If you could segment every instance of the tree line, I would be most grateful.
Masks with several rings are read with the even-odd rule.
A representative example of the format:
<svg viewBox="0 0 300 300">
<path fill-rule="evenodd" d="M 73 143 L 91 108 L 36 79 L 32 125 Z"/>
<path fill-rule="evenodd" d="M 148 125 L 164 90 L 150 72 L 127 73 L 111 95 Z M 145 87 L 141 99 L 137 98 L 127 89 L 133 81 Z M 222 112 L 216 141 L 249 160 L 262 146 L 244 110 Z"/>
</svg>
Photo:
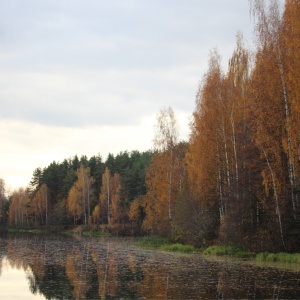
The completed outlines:
<svg viewBox="0 0 300 300">
<path fill-rule="evenodd" d="M 12 195 L 8 212 L 8 223 L 13 226 L 22 226 L 56 224 L 72 225 L 81 224 L 107 224 L 111 226 L 118 224 L 130 224 L 133 233 L 156 234 L 169 237 L 174 240 L 202 246 L 217 241 L 227 244 L 234 244 L 249 250 L 278 250 L 299 251 L 300 247 L 300 48 L 300 2 L 295 0 L 286 0 L 283 12 L 275 0 L 264 1 L 253 0 L 250 4 L 256 32 L 256 51 L 250 51 L 244 45 L 242 34 L 237 34 L 236 46 L 225 72 L 221 66 L 221 59 L 217 50 L 211 51 L 207 71 L 199 84 L 191 124 L 190 138 L 188 142 L 179 141 L 176 117 L 171 107 L 165 108 L 158 113 L 154 142 L 155 151 L 122 153 L 116 156 L 110 155 L 103 164 L 100 156 L 73 158 L 60 163 L 53 163 L 43 170 L 35 169 L 29 189 L 21 189 Z"/>
<path fill-rule="evenodd" d="M 100 155 L 89 158 L 85 156 L 78 158 L 77 155 L 60 163 L 54 161 L 44 169 L 38 168 L 34 170 L 32 178 L 28 188 L 21 188 L 13 192 L 9 200 L 9 206 L 7 210 L 9 226 L 23 228 L 58 226 L 65 227 L 74 225 L 103 224 L 123 224 L 129 222 L 126 213 L 131 202 L 135 198 L 146 193 L 145 177 L 146 173 L 146 168 L 150 163 L 152 151 L 143 152 L 135 151 L 129 153 L 125 151 L 117 155 L 109 154 L 104 163 Z"/>
</svg>

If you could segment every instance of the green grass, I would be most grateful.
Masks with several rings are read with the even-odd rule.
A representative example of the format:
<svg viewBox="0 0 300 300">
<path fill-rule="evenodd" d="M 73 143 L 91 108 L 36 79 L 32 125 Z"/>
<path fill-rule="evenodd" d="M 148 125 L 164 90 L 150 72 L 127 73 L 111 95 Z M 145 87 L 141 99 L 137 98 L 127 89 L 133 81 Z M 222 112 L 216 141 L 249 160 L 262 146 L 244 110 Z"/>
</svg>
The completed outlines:
<svg viewBox="0 0 300 300">
<path fill-rule="evenodd" d="M 226 256 L 232 256 L 240 258 L 251 258 L 255 256 L 255 254 L 251 252 L 249 252 L 243 251 L 235 247 L 227 246 L 210 246 L 203 251 L 203 254 L 207 255 Z"/>
<path fill-rule="evenodd" d="M 170 244 L 161 246 L 160 249 L 166 251 L 171 251 L 187 253 L 192 253 L 199 252 L 199 250 L 193 246 L 180 244 L 181 243 L 177 243 L 175 244 Z"/>
<path fill-rule="evenodd" d="M 260 253 L 256 254 L 255 259 L 256 261 L 265 262 L 276 262 L 291 263 L 295 263 L 300 264 L 300 253 L 296 253 L 292 254 L 288 253 L 274 253 L 262 252 L 264 253 Z"/>
<path fill-rule="evenodd" d="M 194 246 L 179 244 L 181 243 L 172 244 L 167 241 L 167 239 L 156 236 L 147 236 L 136 242 L 135 241 L 134 245 L 139 247 L 156 249 L 166 251 L 176 252 L 189 253 L 194 253 L 199 251 Z"/>
<path fill-rule="evenodd" d="M 299 264 L 300 262 L 300 253 L 288 254 L 290 253 L 271 253 L 265 252 L 254 254 L 256 253 L 242 251 L 239 249 L 235 247 L 215 246 L 211 246 L 209 247 L 203 251 L 203 254 L 207 255 L 226 256 L 231 256 L 240 258 L 244 258 L 255 259 L 256 261 L 263 262 L 273 262 L 294 263 Z"/>
</svg>

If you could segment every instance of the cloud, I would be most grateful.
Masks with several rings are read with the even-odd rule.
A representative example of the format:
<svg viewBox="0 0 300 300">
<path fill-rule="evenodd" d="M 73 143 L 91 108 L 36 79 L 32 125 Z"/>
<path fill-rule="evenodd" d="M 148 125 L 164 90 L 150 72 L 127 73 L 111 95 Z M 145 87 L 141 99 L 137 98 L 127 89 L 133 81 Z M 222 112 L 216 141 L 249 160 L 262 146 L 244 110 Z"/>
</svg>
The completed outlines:
<svg viewBox="0 0 300 300">
<path fill-rule="evenodd" d="M 235 34 L 239 29 L 249 38 L 251 30 L 247 1 L 233 0 L 191 0 L 187 2 L 182 0 L 116 0 L 112 1 L 98 0 L 53 0 L 49 1 L 31 0 L 2 0 L 0 14 L 0 158 L 0 176 L 12 186 L 27 184 L 34 169 L 48 165 L 53 160 L 60 160 L 78 154 L 93 155 L 99 152 L 104 156 L 109 152 L 116 153 L 123 150 L 145 150 L 151 147 L 155 116 L 162 107 L 172 106 L 177 114 L 181 124 L 182 138 L 188 139 L 188 116 L 192 114 L 196 92 L 202 76 L 206 70 L 209 50 L 217 46 L 225 66 L 235 44 Z"/>
<path fill-rule="evenodd" d="M 140 121 L 140 126 L 134 128 L 119 126 L 90 127 L 82 129 L 66 127 L 48 126 L 38 124 L 24 121 L 4 121 L 0 122 L 0 129 L 1 131 L 0 142 L 2 146 L 0 152 L 1 157 L 0 164 L 0 177 L 5 179 L 8 186 L 16 187 L 21 185 L 25 186 L 29 183 L 33 170 L 38 167 L 45 167 L 50 164 L 53 160 L 59 161 L 77 154 L 91 156 L 100 153 L 105 159 L 109 152 L 113 153 L 117 153 L 121 151 L 137 149 L 141 151 L 151 147 L 152 126 L 149 126 L 149 119 Z"/>
<path fill-rule="evenodd" d="M 30 72 L 19 73 L 4 71 L 0 71 L 0 96 L 2 100 L 0 104 L 0 117 L 4 119 L 27 120 L 41 124 L 48 124 L 54 126 L 63 126 L 78 127 L 94 125 L 131 124 L 136 124 L 141 117 L 158 111 L 160 107 L 166 103 L 175 103 L 178 108 L 192 108 L 194 93 L 194 88 L 197 82 L 197 70 L 191 66 L 183 66 L 180 73 L 172 69 L 134 70 L 125 71 L 119 70 L 101 70 L 97 71 L 91 70 L 65 70 L 46 73 Z"/>
<path fill-rule="evenodd" d="M 28 186 L 34 169 L 38 167 L 42 168 L 47 166 L 53 161 L 62 161 L 77 154 L 78 156 L 87 155 L 88 157 L 99 154 L 105 159 L 109 153 L 116 154 L 125 150 L 130 151 L 134 150 L 145 151 L 151 149 L 154 132 L 154 127 L 156 120 L 155 113 L 146 117 L 140 119 L 137 126 L 127 125 L 91 126 L 84 128 L 77 128 L 43 125 L 26 121 L 0 121 L 0 142 L 1 146 L 0 153 L 0 178 L 4 178 L 8 187 L 15 188 L 19 186 Z M 188 125 L 188 114 L 182 111 L 176 111 L 176 116 L 179 124 L 181 140 L 187 140 L 189 132 Z"/>
</svg>

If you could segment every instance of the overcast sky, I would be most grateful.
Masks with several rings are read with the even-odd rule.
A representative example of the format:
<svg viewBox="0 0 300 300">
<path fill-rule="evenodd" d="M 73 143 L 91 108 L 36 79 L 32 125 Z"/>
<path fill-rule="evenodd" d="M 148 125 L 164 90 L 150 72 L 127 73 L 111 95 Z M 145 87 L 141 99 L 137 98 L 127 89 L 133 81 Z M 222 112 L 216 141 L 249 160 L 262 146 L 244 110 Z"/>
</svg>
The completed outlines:
<svg viewBox="0 0 300 300">
<path fill-rule="evenodd" d="M 1 0 L 0 5 L 0 176 L 11 189 L 27 185 L 35 168 L 48 166 L 53 160 L 61 161 L 77 154 L 90 156 L 101 154 L 104 160 L 109 152 L 115 154 L 127 150 L 149 150 L 152 146 L 155 117 L 162 107 L 172 106 L 179 122 L 181 139 L 187 140 L 189 134 L 188 119 L 193 111 L 198 84 L 206 70 L 210 50 L 217 47 L 225 67 L 234 49 L 237 30 L 243 32 L 246 43 L 251 44 L 253 25 L 250 20 L 248 0 L 79 0 Z"/>
</svg>

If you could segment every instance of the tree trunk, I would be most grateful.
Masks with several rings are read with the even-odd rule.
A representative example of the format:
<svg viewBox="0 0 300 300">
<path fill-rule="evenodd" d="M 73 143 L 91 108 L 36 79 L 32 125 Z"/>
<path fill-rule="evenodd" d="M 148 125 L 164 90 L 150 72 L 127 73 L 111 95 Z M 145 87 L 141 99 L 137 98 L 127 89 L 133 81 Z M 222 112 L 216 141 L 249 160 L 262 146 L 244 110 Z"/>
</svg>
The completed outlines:
<svg viewBox="0 0 300 300">
<path fill-rule="evenodd" d="M 265 151 L 263 147 L 261 147 L 261 148 L 263 152 L 271 175 L 273 188 L 275 201 L 275 212 L 278 218 L 279 227 L 280 231 L 281 240 L 285 251 L 286 251 L 286 247 L 285 245 L 283 232 L 282 225 L 281 214 L 279 205 L 279 201 L 277 191 L 274 175 L 273 171 L 267 156 Z"/>
</svg>

